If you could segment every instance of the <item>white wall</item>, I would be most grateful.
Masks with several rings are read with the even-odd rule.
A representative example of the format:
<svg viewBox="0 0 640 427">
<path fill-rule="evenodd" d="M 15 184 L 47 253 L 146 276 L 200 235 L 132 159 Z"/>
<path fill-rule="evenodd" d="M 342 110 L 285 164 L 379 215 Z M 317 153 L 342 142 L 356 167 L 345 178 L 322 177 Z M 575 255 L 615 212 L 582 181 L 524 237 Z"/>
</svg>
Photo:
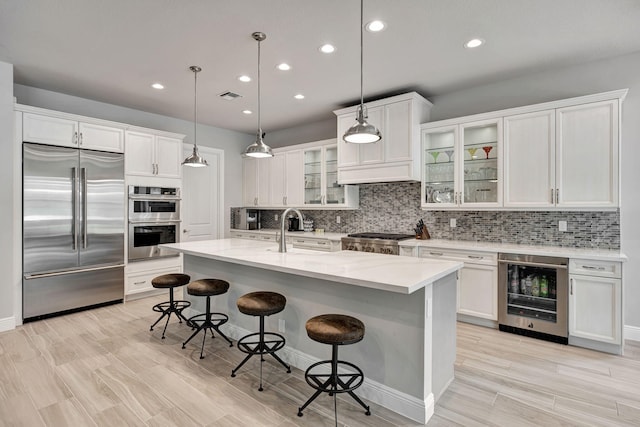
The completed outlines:
<svg viewBox="0 0 640 427">
<path fill-rule="evenodd" d="M 22 274 L 14 269 L 14 253 L 12 233 L 17 233 L 13 226 L 14 214 L 13 204 L 8 201 L 14 201 L 14 180 L 12 160 L 14 156 L 13 143 L 14 118 L 13 107 L 13 65 L 0 61 L 0 145 L 2 154 L 0 158 L 0 200 L 4 201 L 0 210 L 0 224 L 3 224 L 3 237 L 0 241 L 0 270 L 2 274 L 2 280 L 0 280 L 0 331 L 13 328 L 15 323 L 13 307 L 14 299 L 14 279 Z"/>
<path fill-rule="evenodd" d="M 178 133 L 186 135 L 185 142 L 193 144 L 193 122 L 104 103 L 36 88 L 16 84 L 13 88 L 18 103 L 33 106 L 119 122 L 155 129 Z M 224 190 L 225 198 L 225 233 L 230 229 L 230 207 L 242 205 L 242 165 L 241 154 L 245 147 L 253 142 L 253 135 L 246 134 L 219 128 L 198 124 L 198 145 L 221 149 L 225 151 L 225 186 Z"/>
</svg>

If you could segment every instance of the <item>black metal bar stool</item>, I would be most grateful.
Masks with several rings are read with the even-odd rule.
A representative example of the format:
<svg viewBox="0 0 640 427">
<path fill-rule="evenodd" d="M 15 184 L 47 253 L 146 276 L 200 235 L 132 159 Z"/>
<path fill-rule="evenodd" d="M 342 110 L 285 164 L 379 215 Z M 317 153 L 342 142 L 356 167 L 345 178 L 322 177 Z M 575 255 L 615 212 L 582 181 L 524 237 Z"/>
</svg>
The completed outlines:
<svg viewBox="0 0 640 427">
<path fill-rule="evenodd" d="M 162 339 L 165 339 L 165 334 L 168 323 L 172 313 L 175 313 L 180 323 L 184 320 L 188 325 L 188 321 L 182 313 L 183 310 L 191 305 L 190 301 L 182 300 L 174 300 L 174 296 L 173 294 L 174 288 L 188 284 L 190 280 L 190 276 L 185 274 L 175 273 L 156 276 L 152 281 L 152 286 L 155 288 L 169 289 L 169 301 L 162 302 L 153 306 L 153 311 L 163 313 L 150 328 L 150 332 L 166 315 L 167 318 L 162 335 Z"/>
<path fill-rule="evenodd" d="M 187 343 L 201 331 L 204 331 L 201 349 L 200 359 L 204 359 L 203 352 L 208 329 L 211 333 L 212 338 L 216 337 L 212 334 L 214 330 L 228 342 L 232 348 L 232 342 L 224 333 L 219 330 L 219 326 L 228 321 L 228 315 L 221 313 L 212 313 L 211 308 L 210 297 L 226 293 L 229 288 L 229 283 L 223 280 L 210 278 L 197 280 L 192 282 L 187 285 L 187 293 L 190 295 L 206 297 L 206 312 L 193 316 L 188 319 L 189 324 L 196 329 L 191 336 L 183 343 L 182 348 L 184 349 Z"/>
<path fill-rule="evenodd" d="M 269 316 L 280 312 L 285 308 L 286 303 L 286 299 L 283 295 L 273 292 L 259 291 L 246 294 L 237 299 L 237 307 L 241 313 L 253 316 L 260 316 L 260 321 L 259 332 L 250 334 L 243 337 L 237 342 L 237 348 L 248 355 L 245 358 L 232 372 L 231 376 L 235 377 L 236 372 L 254 355 L 260 355 L 260 384 L 259 391 L 263 391 L 262 378 L 262 364 L 264 361 L 264 354 L 269 354 L 274 357 L 277 361 L 287 369 L 287 373 L 291 372 L 290 366 L 285 363 L 275 352 L 283 348 L 285 344 L 285 338 L 280 334 L 264 331 L 264 320 L 265 316 Z"/>
<path fill-rule="evenodd" d="M 318 342 L 332 345 L 332 360 L 326 360 L 315 363 L 308 368 L 305 373 L 305 380 L 316 391 L 299 410 L 297 415 L 301 417 L 305 408 L 323 392 L 328 393 L 334 397 L 334 407 L 335 421 L 337 427 L 337 405 L 336 394 L 341 393 L 347 393 L 355 399 L 365 410 L 365 415 L 371 415 L 370 409 L 353 391 L 364 382 L 364 374 L 360 368 L 349 362 L 338 360 L 338 346 L 356 343 L 364 339 L 365 325 L 358 319 L 347 315 L 335 314 L 326 314 L 311 318 L 306 323 L 306 330 L 309 338 Z M 330 373 L 326 372 L 327 365 L 330 365 Z M 339 373 L 340 368 L 347 368 L 341 370 L 345 373 Z"/>
</svg>

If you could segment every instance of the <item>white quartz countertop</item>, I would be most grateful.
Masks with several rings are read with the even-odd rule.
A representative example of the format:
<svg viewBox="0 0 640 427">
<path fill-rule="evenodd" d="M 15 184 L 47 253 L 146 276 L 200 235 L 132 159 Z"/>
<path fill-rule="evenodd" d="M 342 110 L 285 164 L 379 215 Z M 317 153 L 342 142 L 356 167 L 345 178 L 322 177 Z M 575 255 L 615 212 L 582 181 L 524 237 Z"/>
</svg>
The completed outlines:
<svg viewBox="0 0 640 427">
<path fill-rule="evenodd" d="M 325 252 L 292 248 L 288 245 L 286 253 L 279 253 L 277 243 L 238 239 L 220 239 L 216 240 L 199 241 L 160 245 L 165 248 L 172 249 L 185 254 L 281 272 L 404 294 L 410 294 L 462 268 L 463 262 L 416 258 L 349 251 Z"/>
<path fill-rule="evenodd" d="M 342 237 L 347 237 L 347 234 L 342 233 L 326 232 L 319 233 L 314 231 L 312 232 L 295 231 L 293 232 L 286 231 L 286 237 L 299 237 L 315 239 L 327 239 L 333 241 L 340 241 Z M 280 233 L 280 229 L 264 229 L 252 230 L 232 229 L 229 231 L 233 232 L 235 231 L 271 235 L 275 235 Z"/>
<path fill-rule="evenodd" d="M 623 262 L 627 260 L 627 256 L 618 250 L 604 250 L 580 248 L 528 245 L 498 243 L 463 241 L 456 241 L 440 239 L 429 239 L 427 240 L 410 239 L 399 242 L 401 247 L 423 247 L 454 250 L 475 251 L 547 256 L 595 260 Z"/>
</svg>

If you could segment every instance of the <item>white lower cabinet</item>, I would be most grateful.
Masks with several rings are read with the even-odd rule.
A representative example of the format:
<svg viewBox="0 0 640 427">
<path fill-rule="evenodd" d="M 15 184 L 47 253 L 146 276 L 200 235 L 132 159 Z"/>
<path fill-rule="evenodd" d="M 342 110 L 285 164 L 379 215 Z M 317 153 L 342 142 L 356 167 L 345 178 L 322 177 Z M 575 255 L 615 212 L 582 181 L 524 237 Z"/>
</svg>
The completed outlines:
<svg viewBox="0 0 640 427">
<path fill-rule="evenodd" d="M 572 337 L 608 344 L 622 346 L 622 293 L 621 264 L 616 262 L 608 262 L 570 259 L 569 326 L 570 343 Z"/>
<path fill-rule="evenodd" d="M 235 230 L 230 232 L 230 236 L 233 238 L 247 239 L 251 240 L 268 241 L 276 241 L 276 233 L 271 233 L 259 232 L 248 230 L 247 231 L 243 230 Z"/>
<path fill-rule="evenodd" d="M 165 274 L 178 273 L 182 273 L 182 256 L 165 259 L 135 262 L 129 263 L 125 269 L 126 273 L 125 296 L 130 299 L 146 296 L 148 292 L 156 290 L 152 285 L 151 281 L 156 277 Z M 158 293 L 167 291 L 165 290 L 158 290 Z"/>
<path fill-rule="evenodd" d="M 464 262 L 464 266 L 460 271 L 458 276 L 457 299 L 457 314 L 492 321 L 498 321 L 498 284 L 497 253 L 487 252 L 443 250 L 425 247 L 420 247 L 418 251 L 420 258 L 444 259 Z M 469 320 L 467 317 L 459 320 Z"/>
<path fill-rule="evenodd" d="M 294 248 L 307 249 L 323 251 L 329 252 L 341 250 L 341 241 L 332 240 L 320 238 L 292 237 L 287 236 L 287 242 L 291 242 Z"/>
</svg>

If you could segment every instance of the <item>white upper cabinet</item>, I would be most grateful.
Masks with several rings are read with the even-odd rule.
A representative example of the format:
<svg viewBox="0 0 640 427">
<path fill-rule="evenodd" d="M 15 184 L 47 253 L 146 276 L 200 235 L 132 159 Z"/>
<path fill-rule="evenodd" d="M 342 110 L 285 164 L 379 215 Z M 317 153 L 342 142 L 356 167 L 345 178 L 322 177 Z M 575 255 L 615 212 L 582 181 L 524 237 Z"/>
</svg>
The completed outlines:
<svg viewBox="0 0 640 427">
<path fill-rule="evenodd" d="M 120 127 L 80 121 L 72 118 L 57 117 L 62 113 L 52 116 L 24 112 L 23 117 L 23 141 L 54 145 L 113 152 L 124 152 L 124 129 Z"/>
<path fill-rule="evenodd" d="M 490 208 L 559 210 L 564 209 L 610 209 L 619 207 L 619 137 L 620 106 L 627 90 L 599 94 L 424 124 L 422 128 L 423 151 L 422 156 L 422 207 L 433 209 Z M 486 138 L 490 132 L 496 132 L 495 138 Z M 446 155 L 454 149 L 453 157 Z"/>
<path fill-rule="evenodd" d="M 619 166 L 618 145 L 619 104 L 617 99 L 608 101 L 563 108 L 556 110 L 556 155 L 557 159 L 556 174 L 556 205 L 564 207 L 618 207 L 619 179 Z"/>
<path fill-rule="evenodd" d="M 343 185 L 338 183 L 338 150 L 334 140 L 327 140 L 333 143 L 313 146 L 303 149 L 304 195 L 304 206 L 316 208 L 320 207 L 333 208 L 357 208 L 359 204 L 359 190 L 357 186 L 351 185 Z"/>
<path fill-rule="evenodd" d="M 423 125 L 422 144 L 423 181 L 421 207 L 431 209 L 456 208 L 489 208 L 501 206 L 502 194 L 501 176 L 502 172 L 502 119 L 489 119 L 486 120 L 435 128 L 430 124 Z"/>
<path fill-rule="evenodd" d="M 382 134 L 382 139 L 376 143 L 364 144 L 353 144 L 344 142 L 342 138 L 347 129 L 355 123 L 357 106 L 334 111 L 337 116 L 338 172 L 338 183 L 343 184 L 420 180 L 420 124 L 429 120 L 431 104 L 415 92 L 405 94 L 367 103 L 365 105 L 369 123 L 375 125 Z"/>
<path fill-rule="evenodd" d="M 181 178 L 182 144 L 182 139 L 177 137 L 171 137 L 144 131 L 126 131 L 125 171 L 127 175 L 134 175 L 169 178 Z"/>
<path fill-rule="evenodd" d="M 533 113 L 504 117 L 504 124 L 505 143 L 504 148 L 505 155 L 504 172 L 504 207 L 553 207 L 555 198 L 555 110 L 547 110 Z"/>
<path fill-rule="evenodd" d="M 303 182 L 302 178 L 303 174 L 302 169 L 303 169 L 302 150 L 292 150 L 273 153 L 274 157 L 270 161 L 270 178 L 269 205 L 273 207 L 294 207 L 302 205 L 303 195 Z"/>
<path fill-rule="evenodd" d="M 270 202 L 271 172 L 271 165 L 275 158 L 261 158 L 243 157 L 243 203 L 245 207 L 268 207 Z"/>
</svg>

